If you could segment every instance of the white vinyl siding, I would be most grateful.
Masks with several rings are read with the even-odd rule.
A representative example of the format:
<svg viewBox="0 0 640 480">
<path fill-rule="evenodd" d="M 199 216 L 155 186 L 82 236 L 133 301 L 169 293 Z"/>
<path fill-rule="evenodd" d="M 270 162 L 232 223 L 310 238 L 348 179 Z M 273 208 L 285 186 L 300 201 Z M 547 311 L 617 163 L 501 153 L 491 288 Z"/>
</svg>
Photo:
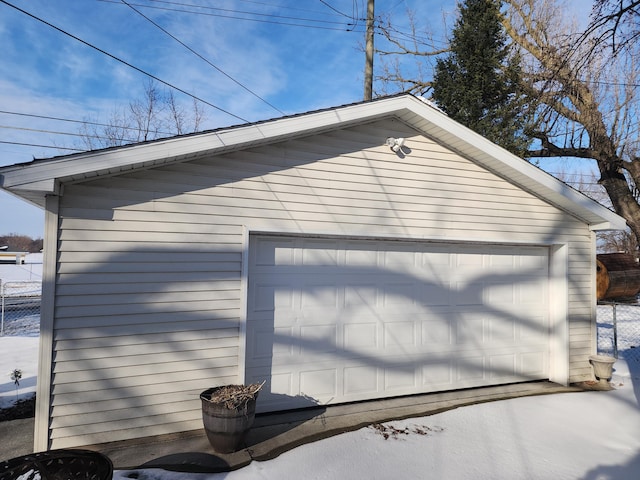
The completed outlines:
<svg viewBox="0 0 640 480">
<path fill-rule="evenodd" d="M 416 133 L 397 120 L 390 119 L 322 135 L 80 183 L 65 185 L 60 202 L 59 256 L 56 289 L 52 391 L 51 448 L 60 448 L 202 428 L 198 392 L 214 385 L 242 380 L 240 325 L 244 299 L 241 284 L 244 230 L 358 237 L 466 241 L 536 245 L 569 244 L 569 308 L 571 344 L 571 382 L 586 378 L 590 348 L 591 236 L 587 225 L 453 152 Z M 396 155 L 383 143 L 387 136 L 405 137 L 408 150 L 405 156 Z"/>
</svg>

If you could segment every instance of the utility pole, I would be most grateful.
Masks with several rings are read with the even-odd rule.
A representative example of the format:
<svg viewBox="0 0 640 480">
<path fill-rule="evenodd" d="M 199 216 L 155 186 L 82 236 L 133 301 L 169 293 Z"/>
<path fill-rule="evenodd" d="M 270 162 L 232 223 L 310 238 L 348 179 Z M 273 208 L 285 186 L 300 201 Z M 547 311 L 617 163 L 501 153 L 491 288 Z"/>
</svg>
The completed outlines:
<svg viewBox="0 0 640 480">
<path fill-rule="evenodd" d="M 374 46 L 374 0 L 368 0 L 367 7 L 366 36 L 366 44 L 365 55 L 366 59 L 365 63 L 364 86 L 364 101 L 372 100 L 373 70 Z"/>
</svg>

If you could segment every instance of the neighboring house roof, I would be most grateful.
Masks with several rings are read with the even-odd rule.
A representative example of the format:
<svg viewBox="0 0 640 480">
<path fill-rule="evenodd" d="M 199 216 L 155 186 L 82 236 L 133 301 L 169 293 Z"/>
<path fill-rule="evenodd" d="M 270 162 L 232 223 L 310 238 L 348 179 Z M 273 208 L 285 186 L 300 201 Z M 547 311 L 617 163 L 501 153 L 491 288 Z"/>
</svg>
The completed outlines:
<svg viewBox="0 0 640 480">
<path fill-rule="evenodd" d="M 384 118 L 397 118 L 424 135 L 460 154 L 525 190 L 583 220 L 595 230 L 624 229 L 627 225 L 623 218 L 533 165 L 512 154 L 455 121 L 419 97 L 399 95 L 375 100 L 261 122 L 141 143 L 34 161 L 0 168 L 0 187 L 44 208 L 46 195 L 61 193 L 60 186 L 67 182 L 76 182 L 153 166 L 190 160 L 344 128 Z"/>
</svg>

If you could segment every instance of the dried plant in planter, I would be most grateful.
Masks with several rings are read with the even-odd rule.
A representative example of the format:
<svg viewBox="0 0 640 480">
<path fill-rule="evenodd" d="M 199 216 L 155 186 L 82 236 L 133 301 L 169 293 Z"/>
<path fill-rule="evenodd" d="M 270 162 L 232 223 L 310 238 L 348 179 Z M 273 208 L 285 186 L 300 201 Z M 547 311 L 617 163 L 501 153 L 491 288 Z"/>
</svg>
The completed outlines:
<svg viewBox="0 0 640 480">
<path fill-rule="evenodd" d="M 246 385 L 228 385 L 209 388 L 200 394 L 204 429 L 211 445 L 217 453 L 228 453 L 236 451 L 240 446 L 246 433 L 251 427 L 254 421 L 256 405 L 258 394 L 265 382 Z"/>
<path fill-rule="evenodd" d="M 213 403 L 224 406 L 225 408 L 238 410 L 246 405 L 250 400 L 254 400 L 257 394 L 265 383 L 265 382 L 246 385 L 228 385 L 215 389 L 207 400 Z"/>
</svg>

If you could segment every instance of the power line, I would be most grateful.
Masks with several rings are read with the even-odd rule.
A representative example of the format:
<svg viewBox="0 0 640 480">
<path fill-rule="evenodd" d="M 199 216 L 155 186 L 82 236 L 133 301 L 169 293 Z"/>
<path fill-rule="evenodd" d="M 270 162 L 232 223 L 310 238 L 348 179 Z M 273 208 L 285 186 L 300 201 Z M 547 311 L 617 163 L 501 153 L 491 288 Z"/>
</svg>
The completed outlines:
<svg viewBox="0 0 640 480">
<path fill-rule="evenodd" d="M 87 150 L 74 148 L 55 146 L 45 145 L 26 143 L 6 141 L 0 141 L 0 144 L 16 145 L 21 146 L 25 146 L 43 148 L 47 148 L 65 150 L 83 152 Z"/>
<path fill-rule="evenodd" d="M 248 92 L 275 110 L 283 115 L 287 115 L 284 112 L 244 85 L 208 60 L 165 29 L 124 0 L 120 1 L 130 8 L 148 21 L 163 32 L 188 50 L 199 58 L 218 71 Z"/>
<path fill-rule="evenodd" d="M 388 28 L 388 32 L 393 32 L 397 34 L 397 37 L 390 35 L 389 36 L 400 42 L 401 41 L 400 37 L 404 37 L 404 40 L 417 41 L 433 48 L 438 48 L 434 43 L 439 43 L 444 46 L 448 46 L 448 42 L 443 40 L 438 40 L 416 35 L 411 33 L 404 32 L 390 25 L 386 28 Z M 382 30 L 382 27 L 376 27 L 377 29 Z M 376 32 L 381 35 L 385 35 L 382 33 Z"/>
<path fill-rule="evenodd" d="M 250 21 L 262 23 L 309 28 L 337 31 L 345 31 L 349 32 L 356 31 L 353 24 L 347 24 L 341 28 L 335 27 L 316 25 L 305 23 L 295 23 L 284 21 L 280 21 L 221 14 L 199 11 L 188 10 L 176 8 L 162 7 L 149 5 L 133 4 L 137 6 L 152 9 L 174 12 L 229 19 Z M 250 15 L 305 22 L 323 23 L 337 25 L 345 25 L 343 22 L 329 21 L 306 18 L 280 16 L 269 14 L 264 14 L 253 12 L 246 12 L 234 10 L 200 6 L 193 6 L 194 8 L 209 9 L 239 14 Z M 98 0 L 105 3 L 111 3 L 120 4 L 120 0 Z M 180 5 L 189 6 L 188 4 L 178 4 Z M 176 2 L 163 2 L 173 4 Z M 363 31 L 358 32 L 363 34 Z"/>
<path fill-rule="evenodd" d="M 255 12 L 247 12 L 239 10 L 208 6 L 182 2 L 163 0 L 147 0 L 150 2 L 170 5 L 191 7 L 198 8 L 205 10 L 214 10 L 238 13 L 244 13 L 277 18 L 316 21 L 321 22 L 321 20 L 307 18 L 293 17 L 280 15 Z M 310 13 L 317 15 L 330 15 L 326 13 L 318 11 L 288 6 L 275 5 L 261 2 L 246 0 L 239 0 L 248 3 L 271 7 L 277 6 L 279 8 L 283 8 Z M 98 0 L 101 1 L 114 3 L 114 0 Z M 339 23 L 337 22 L 326 22 L 329 23 Z M 340 11 L 338 15 L 343 15 Z"/>
<path fill-rule="evenodd" d="M 633 83 L 611 82 L 602 81 L 596 80 L 582 80 L 583 82 L 588 83 L 590 82 L 594 84 L 604 85 L 609 86 L 613 86 L 632 87 L 636 88 L 640 87 L 640 84 Z"/>
<path fill-rule="evenodd" d="M 149 77 L 192 98 L 205 104 L 215 109 L 240 120 L 246 123 L 249 123 L 249 121 L 224 109 L 194 95 L 142 69 L 131 64 L 100 48 L 95 46 L 88 42 L 30 13 L 4 0 L 0 0 L 0 2 L 40 22 L 101 53 Z"/>
<path fill-rule="evenodd" d="M 333 11 L 340 15 L 350 19 L 350 20 L 355 21 L 356 19 L 351 15 L 346 14 L 338 10 L 326 1 L 324 0 L 319 0 L 322 4 L 326 6 Z"/>
<path fill-rule="evenodd" d="M 250 0 L 238 0 L 238 1 L 255 5 L 261 5 L 265 7 L 273 8 L 274 6 L 282 9 L 283 8 L 287 10 L 294 10 L 300 12 L 312 13 L 314 15 L 329 15 L 324 11 L 312 10 L 305 8 L 293 7 L 289 5 L 275 5 L 271 3 L 262 2 L 258 2 Z M 201 8 L 204 10 L 225 10 L 229 12 L 239 12 L 239 10 L 227 9 L 219 7 L 210 7 L 206 5 L 200 5 L 193 3 L 189 3 L 163 0 L 146 0 L 153 3 L 163 3 L 169 5 L 176 5 L 186 7 L 192 7 Z M 264 14 L 262 15 L 278 17 L 280 15 L 268 14 Z M 103 1 L 105 0 L 98 0 Z"/>
<path fill-rule="evenodd" d="M 50 120 L 66 122 L 75 123 L 86 125 L 91 125 L 105 127 L 113 127 L 125 130 L 130 130 L 139 132 L 143 132 L 144 130 L 140 128 L 136 127 L 123 126 L 119 125 L 107 124 L 97 122 L 78 120 L 34 114 L 23 113 L 19 112 L 15 112 L 0 110 L 0 114 L 4 114 L 11 115 L 29 117 Z M 175 135 L 175 133 L 158 131 L 157 133 L 165 135 Z"/>
<path fill-rule="evenodd" d="M 321 24 L 344 25 L 344 22 L 340 21 L 322 20 L 313 18 L 297 17 L 256 12 L 198 5 L 187 3 L 156 0 L 149 0 L 158 3 L 180 7 L 195 8 L 209 11 L 203 11 L 185 10 L 177 8 L 163 7 L 137 3 L 130 3 L 133 5 L 145 8 L 207 16 L 236 19 L 260 22 L 265 23 L 271 23 L 312 28 L 324 28 L 320 26 L 296 24 L 256 19 L 252 18 L 231 16 L 226 14 L 253 15 L 259 17 L 272 18 L 282 20 L 290 20 L 308 22 Z M 120 4 L 120 0 L 97 0 L 106 3 L 111 3 Z M 224 12 L 227 14 L 217 13 L 210 13 L 215 12 Z"/>
<path fill-rule="evenodd" d="M 111 138 L 103 136 L 86 134 L 55 131 L 48 130 L 23 127 L 10 126 L 0 125 L 0 129 L 8 129 L 38 133 L 45 133 L 58 135 L 77 136 L 75 137 L 92 138 L 108 140 Z M 124 141 L 132 143 L 139 141 L 136 139 L 120 139 Z"/>
<path fill-rule="evenodd" d="M 404 3 L 405 0 L 399 0 L 398 2 L 388 9 L 388 12 L 390 12 L 396 8 L 401 4 Z"/>
<path fill-rule="evenodd" d="M 288 10 L 292 10 L 310 13 L 324 15 L 330 15 L 330 14 L 316 10 L 312 10 L 305 8 L 293 7 L 289 5 L 276 5 L 269 3 L 252 0 L 238 0 L 238 1 L 251 4 L 260 5 L 268 7 L 272 7 L 276 6 L 279 8 L 283 8 Z M 148 1 L 160 3 L 178 3 L 176 2 L 169 2 L 165 0 L 148 0 Z M 202 8 L 208 8 L 203 6 Z"/>
</svg>

